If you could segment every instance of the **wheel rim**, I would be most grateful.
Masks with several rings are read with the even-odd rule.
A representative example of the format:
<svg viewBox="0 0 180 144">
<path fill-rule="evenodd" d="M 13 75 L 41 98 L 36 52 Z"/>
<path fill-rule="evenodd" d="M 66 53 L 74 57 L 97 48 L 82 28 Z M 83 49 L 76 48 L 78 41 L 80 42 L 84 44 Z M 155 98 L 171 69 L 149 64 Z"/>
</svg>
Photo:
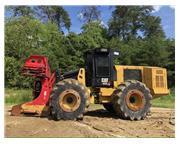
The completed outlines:
<svg viewBox="0 0 180 144">
<path fill-rule="evenodd" d="M 129 109 L 131 109 L 133 111 L 137 111 L 143 108 L 144 106 L 144 95 L 141 91 L 137 90 L 132 90 L 130 91 L 129 91 L 126 97 L 126 103 Z"/>
<path fill-rule="evenodd" d="M 68 112 L 72 112 L 78 109 L 80 105 L 81 100 L 80 97 L 79 93 L 74 90 L 70 89 L 65 91 L 60 95 L 59 103 L 60 107 L 65 111 Z"/>
</svg>

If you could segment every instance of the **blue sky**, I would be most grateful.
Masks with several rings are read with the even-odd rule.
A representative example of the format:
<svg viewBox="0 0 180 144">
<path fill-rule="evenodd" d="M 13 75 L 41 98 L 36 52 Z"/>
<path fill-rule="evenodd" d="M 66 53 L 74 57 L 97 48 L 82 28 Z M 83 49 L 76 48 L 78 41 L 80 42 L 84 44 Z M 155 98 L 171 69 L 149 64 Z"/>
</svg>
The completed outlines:
<svg viewBox="0 0 180 144">
<path fill-rule="evenodd" d="M 152 15 L 159 16 L 161 19 L 161 24 L 165 33 L 167 38 L 175 38 L 175 10 L 173 6 L 154 6 L 154 10 L 155 9 L 152 13 Z M 81 27 L 83 23 L 79 20 L 79 14 L 81 11 L 83 7 L 84 6 L 64 6 L 65 10 L 67 10 L 71 18 L 72 25 L 70 30 L 76 33 L 80 33 L 81 31 Z M 111 13 L 113 10 L 112 6 L 111 8 L 107 6 L 100 6 L 99 9 L 101 10 L 101 14 L 102 20 L 105 25 L 107 25 L 107 23 L 111 16 Z"/>
<path fill-rule="evenodd" d="M 175 10 L 174 6 L 163 6 L 155 5 L 157 6 L 153 6 L 155 10 L 152 13 L 152 15 L 159 16 L 161 19 L 161 24 L 165 33 L 167 38 L 175 38 Z M 70 29 L 72 32 L 79 33 L 81 32 L 81 28 L 83 23 L 80 21 L 80 17 L 79 15 L 84 6 L 63 6 L 65 10 L 69 13 L 71 20 L 72 24 Z M 106 6 L 99 6 L 99 10 L 101 11 L 101 14 L 102 22 L 105 24 L 103 25 L 107 25 L 109 18 L 110 20 L 111 14 L 114 8 L 111 6 L 112 7 Z M 10 16 L 10 14 L 6 12 L 5 14 L 6 16 Z M 67 31 L 67 30 L 63 29 L 66 35 Z"/>
<path fill-rule="evenodd" d="M 83 23 L 84 22 L 80 21 L 80 16 L 78 15 L 82 12 L 80 11 L 85 7 L 83 6 L 64 6 L 64 8 L 69 14 L 71 18 L 72 25 L 71 26 L 71 31 L 75 32 L 76 33 L 80 33 L 81 31 L 81 27 Z M 107 23 L 111 16 L 111 12 L 113 11 L 113 8 L 111 8 L 108 6 L 99 6 L 99 10 L 101 11 L 101 16 L 103 22 L 105 22 L 103 23 L 107 25 Z"/>
<path fill-rule="evenodd" d="M 161 24 L 165 33 L 168 38 L 175 38 L 175 8 L 172 6 L 161 6 L 161 7 L 156 9 L 155 7 L 156 11 L 153 14 L 153 15 L 158 16 L 160 16 L 161 20 Z"/>
</svg>

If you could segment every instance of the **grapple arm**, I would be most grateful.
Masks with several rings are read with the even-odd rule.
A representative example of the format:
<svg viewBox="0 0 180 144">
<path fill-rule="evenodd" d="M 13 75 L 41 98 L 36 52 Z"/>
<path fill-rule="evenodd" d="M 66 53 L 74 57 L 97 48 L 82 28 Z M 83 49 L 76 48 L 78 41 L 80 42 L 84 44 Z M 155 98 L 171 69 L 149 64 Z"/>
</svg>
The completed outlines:
<svg viewBox="0 0 180 144">
<path fill-rule="evenodd" d="M 37 55 L 33 55 L 29 57 L 26 61 L 21 71 L 23 75 L 31 76 L 40 77 L 45 77 L 50 78 L 50 70 L 47 57 Z"/>
<path fill-rule="evenodd" d="M 54 82 L 55 84 L 56 78 L 56 72 L 54 71 L 51 76 L 51 73 L 50 68 L 48 62 L 48 58 L 43 56 L 36 55 L 32 55 L 26 60 L 24 66 L 23 66 L 21 71 L 24 76 L 33 76 L 38 78 L 38 81 L 35 80 L 34 83 L 34 91 L 33 89 L 34 98 L 32 101 L 24 103 L 19 105 L 13 106 L 11 111 L 11 115 L 18 115 L 22 114 L 31 113 L 41 115 L 46 111 L 47 111 L 47 107 L 48 105 L 49 99 L 52 89 Z M 37 90 L 36 83 L 36 82 L 40 83 L 40 86 Z"/>
</svg>

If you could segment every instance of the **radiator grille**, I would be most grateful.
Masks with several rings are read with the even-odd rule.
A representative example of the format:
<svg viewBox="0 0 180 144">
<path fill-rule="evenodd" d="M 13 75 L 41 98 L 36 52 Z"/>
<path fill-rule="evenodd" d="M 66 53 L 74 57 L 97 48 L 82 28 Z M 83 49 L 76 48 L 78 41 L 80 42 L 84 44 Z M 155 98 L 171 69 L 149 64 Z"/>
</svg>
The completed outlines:
<svg viewBox="0 0 180 144">
<path fill-rule="evenodd" d="M 164 86 L 164 77 L 161 75 L 157 75 L 156 78 L 156 87 L 163 88 Z"/>
</svg>

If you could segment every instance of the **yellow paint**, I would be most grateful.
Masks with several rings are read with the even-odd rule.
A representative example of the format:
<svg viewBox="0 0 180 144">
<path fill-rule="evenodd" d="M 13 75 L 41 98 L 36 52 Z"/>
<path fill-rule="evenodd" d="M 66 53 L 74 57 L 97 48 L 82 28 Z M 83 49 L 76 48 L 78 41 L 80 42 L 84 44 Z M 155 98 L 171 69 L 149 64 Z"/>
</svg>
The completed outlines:
<svg viewBox="0 0 180 144">
<path fill-rule="evenodd" d="M 153 96 L 153 98 L 159 97 L 160 96 L 169 94 L 169 91 L 167 85 L 167 72 L 165 68 L 156 67 L 142 66 L 129 66 L 117 65 L 116 64 L 115 69 L 117 72 L 117 79 L 118 80 L 114 81 L 114 88 L 100 88 L 100 96 L 108 97 L 108 96 L 110 97 L 114 90 L 115 89 L 122 83 L 124 83 L 124 69 L 137 69 L 141 71 L 142 75 L 142 83 L 143 83 L 149 88 L 151 93 Z M 163 87 L 157 87 L 156 82 L 157 84 L 157 76 L 161 76 L 163 80 Z M 160 75 L 159 73 L 158 75 L 157 71 L 161 71 Z"/>
<path fill-rule="evenodd" d="M 90 96 L 90 103 L 93 104 L 95 103 L 94 96 Z"/>
<path fill-rule="evenodd" d="M 36 113 L 40 115 L 41 113 L 48 110 L 48 106 L 44 105 L 30 105 L 27 103 L 25 103 L 21 106 L 23 110 L 23 112 L 28 113 Z"/>
<path fill-rule="evenodd" d="M 144 82 L 149 89 L 150 89 L 151 93 L 155 99 L 156 96 L 157 97 L 159 97 L 161 95 L 168 95 L 169 93 L 169 91 L 167 85 L 167 72 L 165 68 L 153 67 L 144 67 L 144 71 L 143 75 L 144 79 L 143 84 Z M 157 78 L 157 77 L 162 79 L 160 82 Z M 164 85 L 158 86 L 157 83 L 159 84 L 163 84 Z M 160 71 L 160 73 L 157 72 Z"/>
<path fill-rule="evenodd" d="M 111 97 L 109 96 L 100 96 L 100 100 L 99 98 L 100 103 L 107 103 L 111 102 Z"/>
<path fill-rule="evenodd" d="M 77 78 L 77 80 L 85 86 L 86 86 L 85 73 L 85 69 L 84 68 L 80 68 Z M 91 90 L 91 88 L 87 87 L 86 88 L 86 89 L 88 93 L 89 97 L 88 95 L 90 102 L 90 103 L 94 103 L 94 96 L 90 96 Z"/>
<path fill-rule="evenodd" d="M 85 85 L 86 85 L 85 80 L 85 69 L 84 68 L 80 68 L 77 79 L 79 82 Z"/>
<path fill-rule="evenodd" d="M 117 81 L 115 81 L 115 84 L 116 88 L 118 84 L 119 86 L 119 84 L 124 82 L 124 69 L 133 69 L 131 70 L 136 69 L 141 70 L 143 73 L 143 66 L 130 66 L 126 65 L 128 66 L 120 65 L 115 65 L 115 68 L 117 72 Z"/>
<path fill-rule="evenodd" d="M 104 96 L 108 97 L 106 96 L 111 96 L 113 93 L 115 89 L 113 88 L 100 88 L 100 95 L 106 97 Z"/>
<path fill-rule="evenodd" d="M 167 73 L 166 69 L 157 67 L 143 66 L 137 66 L 119 65 L 115 65 L 115 69 L 117 72 L 117 79 L 118 80 L 114 81 L 114 87 L 112 88 L 100 88 L 99 91 L 99 102 L 102 103 L 110 102 L 111 101 L 111 97 L 114 91 L 120 84 L 125 82 L 124 77 L 124 69 L 132 69 L 130 70 L 136 69 L 140 70 L 142 75 L 142 83 L 144 83 L 150 90 L 150 91 L 154 98 L 159 97 L 157 96 L 167 95 L 169 92 L 167 85 Z M 85 85 L 86 85 L 85 78 L 85 69 L 83 68 L 82 67 L 79 71 L 78 77 L 78 81 Z M 156 78 L 157 75 L 161 75 L 163 78 L 164 87 L 157 87 L 157 83 Z M 91 96 L 90 99 L 90 103 L 94 103 L 94 96 Z M 157 74 L 158 69 L 160 71 L 162 71 L 162 74 Z M 96 89 L 90 88 L 88 88 L 91 92 L 95 90 Z"/>
</svg>

